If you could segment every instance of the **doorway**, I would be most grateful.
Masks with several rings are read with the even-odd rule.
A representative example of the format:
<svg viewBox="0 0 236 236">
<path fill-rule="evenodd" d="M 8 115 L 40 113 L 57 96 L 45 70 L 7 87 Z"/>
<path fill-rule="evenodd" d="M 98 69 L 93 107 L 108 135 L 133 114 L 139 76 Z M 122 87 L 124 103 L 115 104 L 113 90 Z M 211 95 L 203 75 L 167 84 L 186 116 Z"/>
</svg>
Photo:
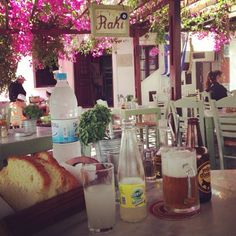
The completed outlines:
<svg viewBox="0 0 236 236">
<path fill-rule="evenodd" d="M 196 89 L 199 89 L 200 92 L 204 91 L 206 88 L 206 84 L 207 76 L 208 72 L 212 70 L 212 62 L 196 62 Z"/>
<path fill-rule="evenodd" d="M 74 65 L 75 92 L 79 106 L 86 108 L 93 107 L 98 99 L 106 100 L 109 106 L 113 106 L 113 86 L 112 63 L 112 55 L 106 55 L 99 57 L 93 57 L 92 55 L 88 55 L 78 54 L 76 62 Z"/>
</svg>

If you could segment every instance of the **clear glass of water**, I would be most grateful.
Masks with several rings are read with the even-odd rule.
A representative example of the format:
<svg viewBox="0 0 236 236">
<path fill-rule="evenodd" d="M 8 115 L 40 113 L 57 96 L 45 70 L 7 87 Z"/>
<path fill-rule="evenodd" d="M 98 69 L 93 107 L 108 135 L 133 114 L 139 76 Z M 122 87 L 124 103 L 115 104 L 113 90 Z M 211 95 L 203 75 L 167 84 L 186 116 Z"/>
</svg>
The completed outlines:
<svg viewBox="0 0 236 236">
<path fill-rule="evenodd" d="M 84 164 L 82 168 L 82 177 L 86 207 L 88 222 L 88 227 L 90 231 L 95 232 L 105 232 L 113 229 L 115 222 L 115 195 L 114 172 L 114 167 L 112 163 L 94 163 L 90 164 Z"/>
</svg>

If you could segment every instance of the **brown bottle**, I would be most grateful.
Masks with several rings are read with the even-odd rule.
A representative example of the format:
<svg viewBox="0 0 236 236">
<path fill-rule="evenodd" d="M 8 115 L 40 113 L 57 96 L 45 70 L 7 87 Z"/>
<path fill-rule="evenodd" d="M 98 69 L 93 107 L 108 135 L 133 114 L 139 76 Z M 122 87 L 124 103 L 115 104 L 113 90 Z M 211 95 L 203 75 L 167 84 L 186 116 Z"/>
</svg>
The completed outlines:
<svg viewBox="0 0 236 236">
<path fill-rule="evenodd" d="M 189 118 L 188 121 L 187 131 L 186 144 L 187 147 L 193 147 L 196 149 L 197 157 L 197 172 L 198 170 L 197 176 L 199 192 L 200 203 L 202 203 L 210 201 L 212 196 L 211 187 L 210 166 L 209 156 L 207 148 L 203 146 L 203 143 L 200 130 L 198 118 Z"/>
</svg>

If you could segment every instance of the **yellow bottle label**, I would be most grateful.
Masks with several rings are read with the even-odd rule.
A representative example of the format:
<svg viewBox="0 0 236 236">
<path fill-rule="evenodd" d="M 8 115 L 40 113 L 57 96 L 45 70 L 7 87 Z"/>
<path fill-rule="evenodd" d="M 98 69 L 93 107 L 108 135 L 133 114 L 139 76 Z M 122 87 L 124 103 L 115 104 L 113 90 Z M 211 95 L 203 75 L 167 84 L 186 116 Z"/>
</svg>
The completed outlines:
<svg viewBox="0 0 236 236">
<path fill-rule="evenodd" d="M 210 162 L 208 161 L 202 164 L 202 165 L 198 167 L 198 182 L 199 190 L 203 192 L 208 193 L 211 191 L 211 183 L 210 166 Z"/>
<path fill-rule="evenodd" d="M 125 208 L 134 208 L 143 206 L 146 204 L 145 193 L 145 185 L 141 184 L 119 184 L 120 198 L 120 205 Z"/>
</svg>

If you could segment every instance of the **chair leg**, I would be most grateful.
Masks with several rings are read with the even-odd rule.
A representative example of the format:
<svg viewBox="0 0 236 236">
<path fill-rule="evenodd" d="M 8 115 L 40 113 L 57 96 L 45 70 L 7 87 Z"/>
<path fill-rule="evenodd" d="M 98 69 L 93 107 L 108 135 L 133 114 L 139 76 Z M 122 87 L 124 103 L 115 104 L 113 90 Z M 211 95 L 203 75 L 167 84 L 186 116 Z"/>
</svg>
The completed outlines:
<svg viewBox="0 0 236 236">
<path fill-rule="evenodd" d="M 145 139 L 147 148 L 149 148 L 149 130 L 148 126 L 145 126 Z"/>
</svg>

